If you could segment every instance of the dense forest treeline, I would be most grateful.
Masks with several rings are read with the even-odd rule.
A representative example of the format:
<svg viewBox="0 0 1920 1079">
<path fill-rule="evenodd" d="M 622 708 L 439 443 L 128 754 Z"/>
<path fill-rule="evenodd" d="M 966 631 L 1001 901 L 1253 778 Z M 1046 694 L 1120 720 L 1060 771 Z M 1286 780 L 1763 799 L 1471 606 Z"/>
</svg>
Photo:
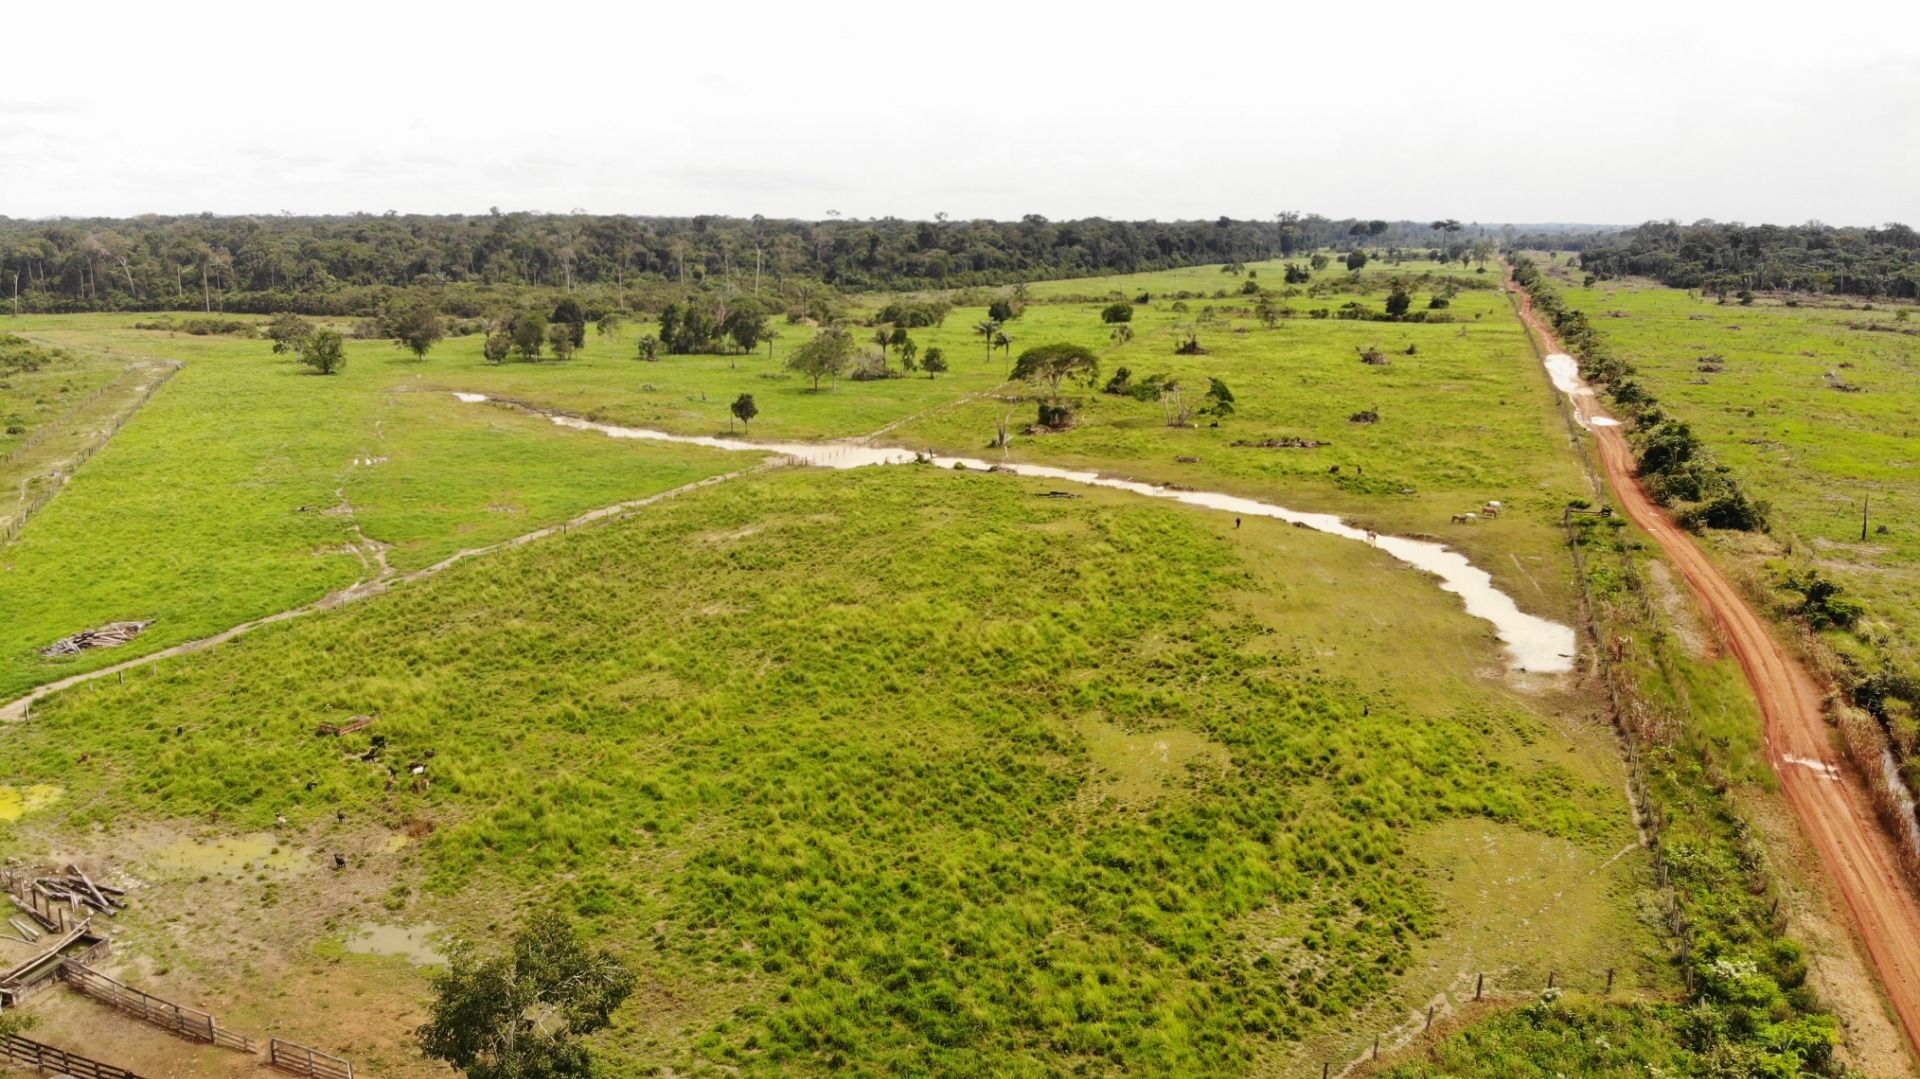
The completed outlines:
<svg viewBox="0 0 1920 1079">
<path fill-rule="evenodd" d="M 1580 268 L 1600 279 L 1631 275 L 1651 277 L 1669 286 L 1727 293 L 1742 290 L 1785 290 L 1905 299 L 1920 298 L 1920 233 L 1903 224 L 1889 224 L 1880 228 L 1843 228 L 1814 223 L 1792 226 L 1726 224 L 1704 221 L 1689 225 L 1651 222 L 1626 231 L 1556 242 L 1561 249 L 1579 250 Z M 1557 246 L 1550 238 L 1539 246 Z"/>
<path fill-rule="evenodd" d="M 0 299 L 24 311 L 185 310 L 342 315 L 376 312 L 394 288 L 429 287 L 443 291 L 448 311 L 471 315 L 527 288 L 611 291 L 656 309 L 696 288 L 725 287 L 762 296 L 823 287 L 838 290 L 951 288 L 1265 259 L 1319 248 L 1404 247 L 1458 254 L 1489 238 L 1511 239 L 1511 231 L 1457 222 L 1386 222 L 1287 213 L 1263 220 L 1149 221 L 1051 221 L 1033 214 L 1015 222 L 893 219 L 804 221 L 708 216 L 684 218 L 506 213 L 484 215 L 196 216 L 31 221 L 0 218 Z"/>
</svg>

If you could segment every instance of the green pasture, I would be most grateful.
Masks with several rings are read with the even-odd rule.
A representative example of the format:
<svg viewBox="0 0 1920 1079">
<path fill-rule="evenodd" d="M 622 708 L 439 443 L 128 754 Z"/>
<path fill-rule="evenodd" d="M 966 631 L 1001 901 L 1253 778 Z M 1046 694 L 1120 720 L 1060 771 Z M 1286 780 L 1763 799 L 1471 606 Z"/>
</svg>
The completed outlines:
<svg viewBox="0 0 1920 1079">
<path fill-rule="evenodd" d="M 0 552 L 0 696 L 10 697 L 35 684 L 207 634 L 252 618 L 310 602 L 371 573 L 350 547 L 356 520 L 368 537 L 394 544 L 394 566 L 414 569 L 462 547 L 497 541 L 602 505 L 650 494 L 741 465 L 739 457 L 677 446 L 639 455 L 606 440 L 576 438 L 536 419 L 411 392 L 425 373 L 386 342 L 352 344 L 343 374 L 315 377 L 259 340 L 174 335 L 132 330 L 127 316 L 19 319 L 20 332 L 108 362 L 131 363 L 159 355 L 186 365 Z M 42 659 L 37 650 L 63 636 L 110 620 L 158 620 L 136 643 L 61 660 Z"/>
<path fill-rule="evenodd" d="M 1066 297 L 1133 299 L 1142 292 L 1155 295 L 1187 292 L 1209 296 L 1222 290 L 1235 295 L 1248 278 L 1276 292 L 1287 287 L 1283 273 L 1288 262 L 1310 268 L 1311 251 L 1287 258 L 1245 263 L 1243 275 L 1226 272 L 1221 265 L 1206 265 L 1130 274 L 1117 274 L 1030 283 L 1026 291 L 1032 299 L 1045 301 Z M 1488 287 L 1498 287 L 1500 278 L 1494 265 L 1483 274 L 1457 263 L 1441 264 L 1425 258 L 1410 258 L 1396 264 L 1381 258 L 1371 258 L 1359 273 L 1362 280 L 1375 284 L 1393 277 L 1431 275 L 1477 280 Z M 1330 259 L 1326 268 L 1313 273 L 1315 281 L 1345 281 L 1349 275 L 1344 263 L 1345 251 L 1324 250 L 1318 253 Z M 1363 244 L 1361 248 L 1371 253 L 1383 249 Z"/>
<path fill-rule="evenodd" d="M 0 695 L 311 601 L 370 572 L 349 544 L 357 534 L 388 545 L 399 570 L 746 463 L 736 456 L 559 431 L 504 409 L 456 402 L 452 391 L 473 392 L 680 434 L 719 434 L 733 426 L 727 407 L 742 392 L 756 397 L 753 438 L 880 437 L 978 456 L 1010 407 L 1016 431 L 1033 418 L 1032 387 L 1004 383 L 1013 356 L 1032 345 L 1069 340 L 1100 348 L 1105 368 L 1177 374 L 1196 395 L 1212 375 L 1236 388 L 1240 412 L 1217 428 L 1167 429 L 1161 407 L 1074 388 L 1083 416 L 1074 432 L 1014 440 L 1016 458 L 1079 465 L 1349 514 L 1385 531 L 1436 535 L 1469 551 L 1528 607 L 1567 614 L 1569 597 L 1550 524 L 1565 498 L 1581 493 L 1570 457 L 1540 449 L 1564 439 L 1524 339 L 1496 291 L 1460 290 L 1441 324 L 1390 324 L 1309 318 L 1312 309 L 1384 302 L 1384 269 L 1355 279 L 1333 267 L 1282 299 L 1295 315 L 1268 329 L 1251 316 L 1252 299 L 1155 301 L 1136 310 L 1131 344 L 1115 343 L 1095 304 L 1034 302 L 1002 328 L 1012 344 L 992 351 L 976 329 L 986 309 L 954 309 L 942 325 L 911 330 L 919 349 L 943 348 L 949 373 L 862 381 L 846 378 L 817 392 L 782 363 L 812 328 L 783 325 L 772 354 L 638 357 L 639 325 L 616 337 L 593 334 L 578 358 L 565 362 L 487 364 L 477 335 L 444 341 L 421 362 L 384 341 L 350 342 L 344 372 L 315 377 L 256 338 L 208 337 L 133 328 L 139 315 L 39 316 L 9 322 L 13 331 L 64 348 L 89 370 L 167 358 L 187 365 L 0 557 L 0 609 L 19 610 L 0 632 Z M 36 650 L 66 633 L 123 618 L 159 620 L 136 644 L 69 660 L 44 661 Z M 1494 498 L 1517 508 L 1501 521 L 1455 527 L 1448 519 Z M 1230 442 L 1296 435 L 1330 443 L 1317 450 L 1234 448 Z M 1201 276 L 1199 269 L 1113 279 L 1129 289 Z M 1189 326 L 1210 354 L 1176 358 L 1171 349 Z M 1449 279 L 1416 283 L 1416 310 Z M 1360 364 L 1359 349 L 1379 347 L 1391 365 Z M 1379 424 L 1349 424 L 1352 412 L 1378 407 Z M 1244 281 L 1210 267 L 1211 281 Z"/>
<path fill-rule="evenodd" d="M 1861 304 L 1827 296 L 1793 308 L 1771 298 L 1749 306 L 1692 297 L 1683 291 L 1636 283 L 1609 282 L 1591 289 L 1563 288 L 1568 302 L 1586 312 L 1670 413 L 1688 421 L 1749 491 L 1770 504 L 1772 534 L 1788 543 L 1798 564 L 1816 567 L 1866 604 L 1870 615 L 1861 633 L 1912 670 L 1920 666 L 1920 310 L 1900 322 L 1897 307 L 1860 310 Z M 1860 538 L 1863 501 L 1868 512 L 1869 535 Z M 1852 650 L 1849 638 L 1833 635 L 1836 645 Z M 1834 388 L 1836 382 L 1859 388 L 1856 393 Z"/>
<path fill-rule="evenodd" d="M 368 827 L 430 821 L 403 878 L 428 890 L 408 917 L 447 921 L 476 895 L 495 897 L 471 932 L 537 898 L 559 901 L 638 967 L 650 1007 L 625 1009 L 599 1046 L 612 1070 L 1046 1075 L 1073 1070 L 1232 1075 L 1359 1053 L 1370 1035 L 1478 968 L 1524 983 L 1547 971 L 1621 969 L 1624 992 L 1670 989 L 1638 907 L 1643 875 L 1614 754 L 1590 704 L 1547 686 L 1519 692 L 1501 678 L 1498 647 L 1452 597 L 1362 543 L 1097 491 L 1055 500 L 1038 480 L 908 466 L 838 472 L 786 468 L 727 481 L 604 524 L 458 566 L 432 581 L 53 697 L 0 740 L 0 774 L 65 789 L 57 810 L 22 819 L 24 841 L 121 849 L 148 819 L 214 821 L 239 832 L 272 828 L 315 860 Z M 304 890 L 275 892 L 320 930 L 376 903 Z M 385 755 L 361 761 L 370 733 L 318 740 L 315 724 L 376 712 Z M 407 762 L 426 762 L 431 787 L 387 783 Z M 271 973 L 222 968 L 233 992 Z"/>
</svg>

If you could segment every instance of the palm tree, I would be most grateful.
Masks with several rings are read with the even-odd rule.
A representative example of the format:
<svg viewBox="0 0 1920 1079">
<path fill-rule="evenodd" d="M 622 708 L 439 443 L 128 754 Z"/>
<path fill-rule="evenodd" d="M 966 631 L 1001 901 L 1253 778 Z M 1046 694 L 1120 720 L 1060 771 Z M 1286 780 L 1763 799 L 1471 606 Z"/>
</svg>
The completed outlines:
<svg viewBox="0 0 1920 1079">
<path fill-rule="evenodd" d="M 883 326 L 876 329 L 871 340 L 878 346 L 884 364 L 889 351 L 891 340 L 890 332 Z"/>
<path fill-rule="evenodd" d="M 1001 324 L 996 320 L 990 318 L 977 323 L 973 331 L 985 339 L 987 348 L 986 355 L 990 363 L 992 352 L 996 344 L 995 337 L 1001 329 Z"/>
<path fill-rule="evenodd" d="M 990 348 L 989 355 L 992 347 L 997 347 L 1003 350 L 1004 358 L 1010 360 L 1010 349 L 1012 342 L 1012 338 L 1003 332 L 996 332 Z"/>
</svg>

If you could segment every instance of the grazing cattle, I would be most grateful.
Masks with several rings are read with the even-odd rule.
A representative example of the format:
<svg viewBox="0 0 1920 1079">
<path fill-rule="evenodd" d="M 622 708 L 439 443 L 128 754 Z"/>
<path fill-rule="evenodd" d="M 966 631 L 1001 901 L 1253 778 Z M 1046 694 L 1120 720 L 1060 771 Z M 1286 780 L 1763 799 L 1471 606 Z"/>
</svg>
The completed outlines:
<svg viewBox="0 0 1920 1079">
<path fill-rule="evenodd" d="M 1455 514 L 1451 517 L 1452 523 L 1460 524 L 1473 523 L 1478 520 L 1478 514 L 1470 512 Z"/>
</svg>

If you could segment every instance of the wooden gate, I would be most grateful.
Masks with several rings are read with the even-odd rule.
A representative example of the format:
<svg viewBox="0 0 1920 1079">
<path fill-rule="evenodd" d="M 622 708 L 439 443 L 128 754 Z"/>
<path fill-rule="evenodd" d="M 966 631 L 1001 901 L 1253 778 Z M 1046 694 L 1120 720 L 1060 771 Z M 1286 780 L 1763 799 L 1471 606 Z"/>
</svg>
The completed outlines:
<svg viewBox="0 0 1920 1079">
<path fill-rule="evenodd" d="M 354 1073 L 352 1065 L 348 1060 L 282 1039 L 272 1037 L 269 1044 L 269 1063 L 274 1067 L 313 1079 L 353 1079 Z"/>
</svg>

